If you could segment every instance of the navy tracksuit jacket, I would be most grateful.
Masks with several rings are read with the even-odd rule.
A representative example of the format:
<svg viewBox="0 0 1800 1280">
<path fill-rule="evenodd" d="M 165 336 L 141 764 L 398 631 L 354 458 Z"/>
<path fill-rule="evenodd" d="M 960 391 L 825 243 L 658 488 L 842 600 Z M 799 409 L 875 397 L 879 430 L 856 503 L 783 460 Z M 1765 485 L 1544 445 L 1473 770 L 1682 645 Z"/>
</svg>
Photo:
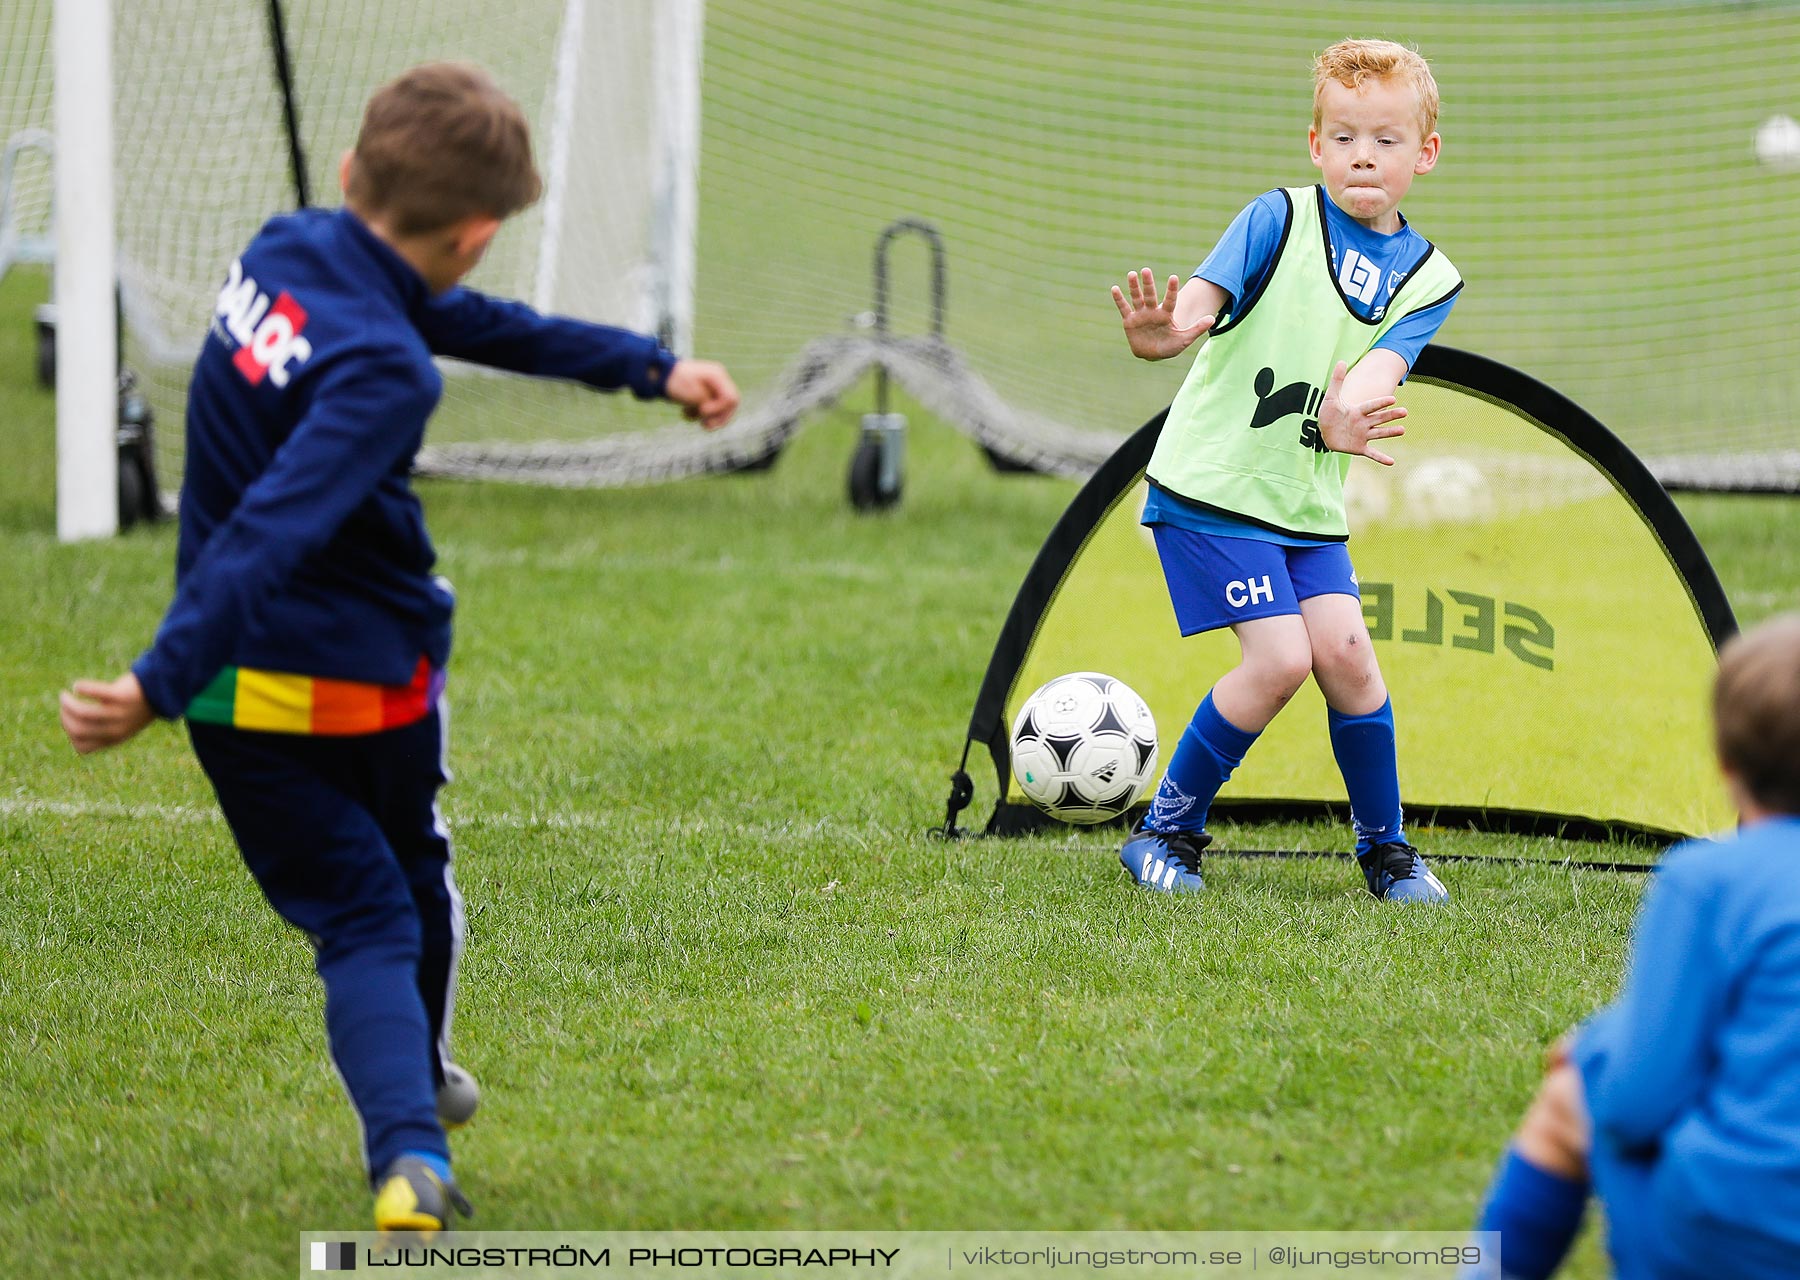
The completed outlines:
<svg viewBox="0 0 1800 1280">
<path fill-rule="evenodd" d="M 271 219 L 231 267 L 190 384 L 175 596 L 152 645 L 132 667 L 158 714 L 178 718 L 223 669 L 237 668 L 383 686 L 405 686 L 425 666 L 439 678 L 450 653 L 452 596 L 441 578 L 408 473 L 443 387 L 433 355 L 657 397 L 675 360 L 650 337 L 535 312 L 461 287 L 433 297 L 419 274 L 348 211 L 309 210 Z M 448 1157 L 433 1100 L 441 1076 L 463 918 L 435 793 L 444 780 L 442 711 L 434 696 L 423 719 L 383 732 L 329 738 L 189 721 L 189 733 L 247 863 L 274 909 L 314 938 L 332 1053 L 363 1123 L 371 1175 L 406 1150 Z"/>
</svg>

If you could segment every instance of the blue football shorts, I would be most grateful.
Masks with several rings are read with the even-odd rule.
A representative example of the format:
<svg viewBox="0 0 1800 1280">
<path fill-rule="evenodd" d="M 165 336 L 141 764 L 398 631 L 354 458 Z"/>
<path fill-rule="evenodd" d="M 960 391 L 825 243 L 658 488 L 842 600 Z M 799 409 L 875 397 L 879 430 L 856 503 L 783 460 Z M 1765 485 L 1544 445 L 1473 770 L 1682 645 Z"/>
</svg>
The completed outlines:
<svg viewBox="0 0 1800 1280">
<path fill-rule="evenodd" d="M 1297 547 L 1254 539 L 1212 535 L 1161 523 L 1151 527 L 1182 636 L 1193 635 L 1257 618 L 1300 614 L 1300 601 L 1327 594 L 1342 594 L 1361 599 L 1357 579 L 1345 544 Z"/>
</svg>

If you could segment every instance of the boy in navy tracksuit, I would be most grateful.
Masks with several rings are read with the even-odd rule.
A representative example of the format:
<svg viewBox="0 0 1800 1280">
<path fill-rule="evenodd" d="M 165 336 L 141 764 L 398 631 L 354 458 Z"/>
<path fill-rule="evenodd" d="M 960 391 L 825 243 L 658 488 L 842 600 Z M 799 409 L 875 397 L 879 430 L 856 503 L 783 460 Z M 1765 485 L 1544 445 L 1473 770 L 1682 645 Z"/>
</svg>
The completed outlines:
<svg viewBox="0 0 1800 1280">
<path fill-rule="evenodd" d="M 1547 1077 L 1496 1174 L 1478 1226 L 1501 1234 L 1501 1269 L 1509 1279 L 1542 1280 L 1561 1266 L 1591 1194 L 1605 1207 L 1611 1255 L 1620 1280 L 1772 1280 L 1800 1275 L 1800 613 L 1766 622 L 1724 646 L 1713 698 L 1718 757 L 1742 823 L 1739 832 L 1716 843 L 1696 841 L 1668 853 L 1642 904 L 1621 996 L 1557 1045 Z"/>
<path fill-rule="evenodd" d="M 738 394 L 722 366 L 674 357 L 649 337 L 536 312 L 456 286 L 478 262 L 504 219 L 535 201 L 540 189 L 523 114 L 483 71 L 464 64 L 428 64 L 401 75 L 371 98 L 355 150 L 342 161 L 346 206 L 273 218 L 231 266 L 190 384 L 175 597 L 151 648 L 113 682 L 79 681 L 61 699 L 62 724 L 81 753 L 123 742 L 156 718 L 182 718 L 245 859 L 272 907 L 314 938 L 331 1052 L 363 1124 L 379 1229 L 439 1229 L 463 1201 L 451 1176 L 444 1126 L 473 1111 L 474 1083 L 448 1060 L 447 1033 L 463 919 L 436 793 L 445 778 L 442 695 L 454 598 L 441 577 L 408 474 L 443 385 L 434 354 L 673 401 L 711 429 L 732 416 Z"/>
</svg>

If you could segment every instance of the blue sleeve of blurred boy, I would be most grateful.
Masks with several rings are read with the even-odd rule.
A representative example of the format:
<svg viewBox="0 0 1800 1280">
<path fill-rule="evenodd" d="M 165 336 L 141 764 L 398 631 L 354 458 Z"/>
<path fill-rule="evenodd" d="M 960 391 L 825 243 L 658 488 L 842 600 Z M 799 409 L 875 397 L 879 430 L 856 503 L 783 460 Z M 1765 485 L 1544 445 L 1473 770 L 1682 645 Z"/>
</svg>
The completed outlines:
<svg viewBox="0 0 1800 1280">
<path fill-rule="evenodd" d="M 1624 1223 L 1646 1214 L 1691 1257 L 1704 1257 L 1712 1241 L 1731 1251 L 1753 1237 L 1792 1251 L 1800 1243 L 1800 984 L 1800 816 L 1765 818 L 1715 842 L 1694 842 L 1668 854 L 1646 895 L 1633 940 L 1629 969 L 1618 999 L 1579 1031 L 1569 1057 L 1580 1073 L 1593 1132 L 1592 1169 L 1608 1213 Z M 1718 1273 L 1751 1275 L 1752 1270 L 1724 1264 Z M 1758 1275 L 1791 1275 L 1791 1267 L 1754 1271 Z"/>
<path fill-rule="evenodd" d="M 416 314 L 418 327 L 433 353 L 528 375 L 578 381 L 604 391 L 627 387 L 641 400 L 660 397 L 676 358 L 651 337 L 622 329 L 559 316 L 545 315 L 522 303 L 498 299 L 460 286 L 433 298 Z"/>
<path fill-rule="evenodd" d="M 1702 848 L 1687 846 L 1670 854 L 1648 889 L 1633 938 L 1627 975 L 1617 1001 L 1595 1014 L 1579 1031 L 1571 1057 L 1581 1072 L 1595 1134 L 1625 1152 L 1654 1146 L 1703 1090 L 1709 1077 L 1708 1058 L 1726 1011 L 1725 984 L 1732 974 L 1714 935 L 1718 912 L 1711 878 L 1694 873 L 1704 869 Z"/>
</svg>

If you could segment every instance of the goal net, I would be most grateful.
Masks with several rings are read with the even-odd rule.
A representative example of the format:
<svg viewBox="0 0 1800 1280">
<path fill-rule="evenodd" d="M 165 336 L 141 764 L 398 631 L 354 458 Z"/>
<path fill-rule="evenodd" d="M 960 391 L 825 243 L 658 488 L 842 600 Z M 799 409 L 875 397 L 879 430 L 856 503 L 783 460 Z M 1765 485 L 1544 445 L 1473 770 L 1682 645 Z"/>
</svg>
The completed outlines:
<svg viewBox="0 0 1800 1280">
<path fill-rule="evenodd" d="M 337 203 L 339 158 L 353 142 L 372 89 L 413 63 L 438 57 L 479 61 L 519 100 L 530 120 L 546 196 L 504 230 L 470 283 L 551 310 L 658 333 L 679 350 L 692 345 L 695 150 L 698 142 L 699 0 L 526 0 L 500 7 L 483 0 L 434 0 L 432 4 L 298 0 L 231 5 L 189 0 L 135 0 L 113 4 L 116 233 L 125 365 L 137 371 L 157 413 L 160 473 L 179 477 L 185 380 L 211 316 L 225 268 L 269 216 L 294 207 L 303 188 L 317 205 Z M 669 416 L 625 397 L 599 398 L 571 386 L 487 373 L 446 361 L 448 390 L 433 429 L 434 440 L 537 441 L 642 429 Z M 57 0 L 19 0 L 0 11 L 0 139 L 46 138 L 51 122 L 51 35 Z M 21 168 L 10 226 L 45 233 L 51 217 L 48 159 Z M 278 17 L 291 77 L 284 86 L 274 38 Z"/>
<path fill-rule="evenodd" d="M 50 167 L 52 112 L 51 54 L 48 24 L 39 21 L 29 5 L 0 7 L 0 276 L 17 263 L 42 263 L 50 253 L 52 172 Z"/>
<path fill-rule="evenodd" d="M 505 231 L 473 285 L 616 323 L 669 329 L 679 349 L 727 361 L 748 395 L 742 423 L 716 439 L 668 425 L 667 411 L 567 388 L 467 373 L 452 377 L 427 462 L 444 472 L 606 485 L 718 469 L 768 455 L 810 408 L 857 392 L 869 367 L 885 366 L 927 406 L 1003 453 L 1061 471 L 1091 470 L 1125 432 L 1171 399 L 1187 360 L 1145 366 L 1127 355 L 1106 290 L 1134 266 L 1187 276 L 1241 206 L 1263 189 L 1309 181 L 1310 57 L 1346 34 L 1381 34 L 1413 44 L 1430 58 L 1443 92 L 1443 162 L 1413 188 L 1405 212 L 1457 262 L 1469 284 L 1441 339 L 1509 364 L 1565 393 L 1622 436 L 1668 483 L 1800 488 L 1800 237 L 1800 147 L 1756 146 L 1760 126 L 1800 112 L 1792 71 L 1800 5 L 1789 1 L 1369 3 L 1348 28 L 1342 7 L 1323 3 L 933 0 L 708 0 L 561 0 L 282 0 L 308 181 L 315 202 L 336 199 L 336 166 L 371 87 L 416 59 L 447 56 L 483 61 L 528 109 L 550 194 Z M 115 14 L 119 233 L 130 364 L 150 376 L 167 454 L 178 455 L 181 383 L 226 263 L 264 218 L 295 200 L 265 5 L 135 0 Z M 882 227 L 903 216 L 931 222 L 949 249 L 945 339 L 930 339 L 922 251 L 897 244 L 888 334 L 868 327 L 870 250 Z M 41 73 L 15 64 L 45 42 L 52 0 L 16 0 L 0 19 L 9 72 L 0 93 L 0 134 L 29 126 Z"/>
<path fill-rule="evenodd" d="M 1383 35 L 1417 46 L 1431 61 L 1442 90 L 1443 159 L 1406 200 L 1406 214 L 1458 264 L 1469 284 L 1439 340 L 1513 365 L 1575 399 L 1672 480 L 1800 485 L 1800 368 L 1792 338 L 1800 317 L 1800 169 L 1758 159 L 1754 138 L 1765 119 L 1800 113 L 1792 50 L 1800 46 L 1800 5 L 1792 3 L 1386 2 L 1346 9 L 1327 3 L 972 3 L 967 0 L 846 5 L 827 0 L 715 3 L 707 9 L 700 266 L 730 281 L 700 293 L 700 326 L 710 348 L 758 375 L 777 369 L 808 337 L 866 305 L 865 247 L 887 218 L 909 214 L 934 221 L 950 249 L 948 340 L 1008 406 L 1074 427 L 1122 434 L 1170 401 L 1189 360 L 1147 366 L 1127 356 L 1106 290 L 1134 266 L 1188 276 L 1239 209 L 1260 191 L 1315 179 L 1305 151 L 1314 53 L 1345 35 Z"/>
</svg>

